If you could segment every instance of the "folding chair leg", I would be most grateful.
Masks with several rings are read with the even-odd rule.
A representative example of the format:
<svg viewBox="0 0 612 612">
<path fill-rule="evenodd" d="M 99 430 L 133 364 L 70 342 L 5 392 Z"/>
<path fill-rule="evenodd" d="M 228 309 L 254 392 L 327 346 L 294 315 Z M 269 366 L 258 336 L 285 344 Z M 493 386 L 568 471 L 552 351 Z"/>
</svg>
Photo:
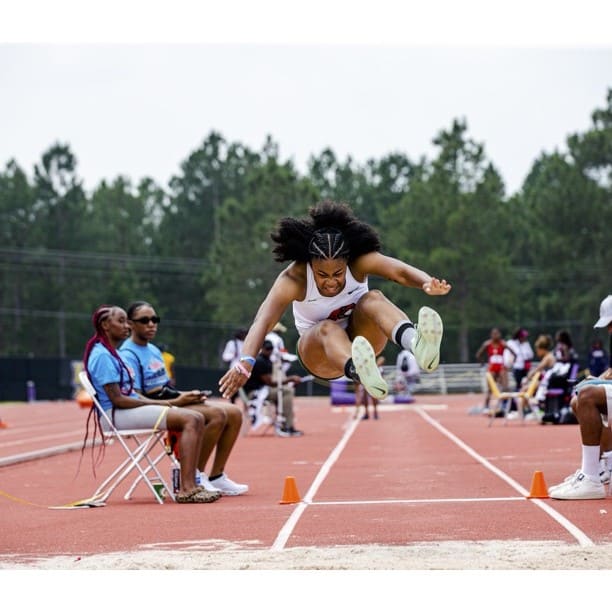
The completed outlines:
<svg viewBox="0 0 612 612">
<path fill-rule="evenodd" d="M 164 503 L 157 494 L 153 486 L 140 463 L 142 460 L 155 444 L 159 443 L 163 432 L 160 432 L 153 440 L 142 442 L 135 436 L 133 436 L 137 444 L 135 451 L 131 451 L 125 441 L 121 438 L 117 439 L 129 455 L 98 488 L 92 497 L 103 503 L 108 499 L 113 492 L 135 468 L 140 474 L 140 478 L 144 480 L 158 503 Z M 111 486 L 107 488 L 106 487 L 112 482 Z"/>
<path fill-rule="evenodd" d="M 125 477 L 125 475 L 115 482 L 113 481 L 117 475 L 131 462 L 131 459 L 128 457 L 110 474 L 96 490 L 92 496 L 92 499 L 95 499 L 103 503 L 107 500 L 118 485 Z M 112 482 L 113 482 L 112 486 L 108 488 L 106 487 Z"/>
<path fill-rule="evenodd" d="M 152 470 L 155 474 L 157 480 L 161 483 L 171 499 L 175 502 L 175 496 L 172 488 L 157 468 L 157 465 L 162 461 L 164 457 L 168 456 L 175 467 L 179 465 L 172 453 L 169 454 L 165 448 L 154 460 L 151 460 L 148 454 L 155 444 L 162 441 L 158 437 L 150 446 L 145 455 L 150 465 L 143 470 L 145 477 L 142 473 L 137 476 L 124 496 L 124 499 L 129 500 L 138 484 L 143 480 L 150 480 L 146 475 Z M 156 497 L 160 503 L 164 503 L 159 498 L 156 493 Z"/>
<path fill-rule="evenodd" d="M 493 408 L 489 408 L 489 416 L 488 427 L 491 427 L 496 417 L 496 415 L 499 409 L 499 402 L 495 402 Z"/>
</svg>

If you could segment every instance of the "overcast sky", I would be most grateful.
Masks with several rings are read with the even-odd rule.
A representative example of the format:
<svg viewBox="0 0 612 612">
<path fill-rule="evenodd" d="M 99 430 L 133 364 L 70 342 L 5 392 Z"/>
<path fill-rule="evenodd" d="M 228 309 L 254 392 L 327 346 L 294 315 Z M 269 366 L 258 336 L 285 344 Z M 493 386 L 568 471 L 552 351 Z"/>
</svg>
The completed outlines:
<svg viewBox="0 0 612 612">
<path fill-rule="evenodd" d="M 259 149 L 268 133 L 279 144 L 281 160 L 292 159 L 302 172 L 309 157 L 329 147 L 343 160 L 349 155 L 358 162 L 400 151 L 414 160 L 435 155 L 431 140 L 457 117 L 467 121 L 469 137 L 483 144 L 487 155 L 503 176 L 509 193 L 519 188 L 533 161 L 542 153 L 564 148 L 566 135 L 589 128 L 591 111 L 604 105 L 608 88 L 612 88 L 612 37 L 604 3 L 586 0 L 579 15 L 555 22 L 547 9 L 564 3 L 543 3 L 542 13 L 531 12 L 530 28 L 523 38 L 490 23 L 523 24 L 522 1 L 514 2 L 515 12 L 491 14 L 486 21 L 447 12 L 422 14 L 421 27 L 405 12 L 391 11 L 411 4 L 381 0 L 375 13 L 365 10 L 369 5 L 361 2 L 328 4 L 311 1 L 310 9 L 288 14 L 285 3 L 268 0 L 259 3 L 233 2 L 225 13 L 144 11 L 142 3 L 105 3 L 108 11 L 62 20 L 42 3 L 42 24 L 54 19 L 55 26 L 32 29 L 26 0 L 20 13 L 0 29 L 0 165 L 13 158 L 31 175 L 42 153 L 56 141 L 69 144 L 78 159 L 78 171 L 88 189 L 122 174 L 135 181 L 150 175 L 163 186 L 213 129 L 228 139 Z M 265 19 L 264 7 L 284 9 L 273 20 Z M 186 0 L 172 5 L 189 9 L 195 6 Z M 105 23 L 120 23 L 122 28 L 106 28 Z M 575 36 L 564 39 L 573 23 Z M 307 27 L 316 18 L 319 29 Z M 68 8 L 82 5 L 66 2 Z"/>
</svg>

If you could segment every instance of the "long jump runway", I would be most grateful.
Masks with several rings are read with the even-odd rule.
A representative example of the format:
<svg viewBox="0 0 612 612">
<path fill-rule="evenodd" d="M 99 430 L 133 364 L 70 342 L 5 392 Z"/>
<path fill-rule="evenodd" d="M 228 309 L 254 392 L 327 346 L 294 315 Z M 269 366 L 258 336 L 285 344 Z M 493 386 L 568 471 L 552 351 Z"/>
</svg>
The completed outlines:
<svg viewBox="0 0 612 612">
<path fill-rule="evenodd" d="M 142 484 L 129 502 L 122 498 L 127 486 L 116 491 L 104 508 L 67 508 L 72 502 L 89 497 L 105 476 L 123 456 L 117 445 L 107 446 L 101 463 L 95 465 L 91 447 L 81 454 L 87 412 L 72 401 L 0 404 L 0 416 L 10 427 L 0 431 L 0 568 L 95 569 L 99 568 L 264 569 L 609 569 L 612 563 L 611 499 L 573 502 L 529 497 L 534 471 L 541 471 L 548 485 L 556 484 L 580 465 L 580 442 L 578 425 L 552 426 L 495 419 L 490 428 L 486 416 L 470 414 L 469 408 L 482 404 L 481 394 L 417 397 L 412 405 L 381 404 L 379 420 L 355 419 L 355 407 L 332 407 L 329 398 L 296 398 L 296 425 L 306 433 L 302 438 L 282 438 L 251 433 L 239 438 L 226 470 L 232 479 L 250 484 L 248 495 L 224 498 L 212 504 L 157 504 Z M 281 503 L 286 477 L 294 477 L 301 499 L 295 503 Z M 170 464 L 162 464 L 169 477 Z"/>
</svg>

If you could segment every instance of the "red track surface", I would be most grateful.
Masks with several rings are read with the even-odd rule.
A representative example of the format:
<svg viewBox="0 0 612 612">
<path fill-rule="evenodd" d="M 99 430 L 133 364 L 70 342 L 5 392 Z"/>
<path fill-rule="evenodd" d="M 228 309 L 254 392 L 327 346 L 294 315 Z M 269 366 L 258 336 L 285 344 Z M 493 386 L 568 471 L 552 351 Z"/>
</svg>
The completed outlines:
<svg viewBox="0 0 612 612">
<path fill-rule="evenodd" d="M 482 402 L 479 395 L 419 396 L 413 405 L 381 405 L 380 420 L 355 421 L 352 408 L 332 408 L 328 398 L 297 398 L 297 425 L 306 432 L 301 439 L 251 435 L 239 438 L 227 470 L 231 477 L 250 486 L 249 494 L 203 505 L 156 504 L 147 488 L 140 484 L 132 501 L 123 500 L 124 487 L 115 492 L 104 508 L 61 510 L 49 508 L 89 497 L 122 453 L 117 446 L 107 447 L 104 461 L 93 476 L 91 451 L 86 451 L 79 471 L 80 449 L 6 465 L 8 457 L 46 449 L 81 448 L 87 412 L 73 402 L 43 402 L 1 405 L 0 416 L 10 427 L 0 431 L 0 554 L 24 558 L 51 555 L 85 555 L 116 551 L 136 551 L 152 545 L 176 548 L 194 541 L 233 542 L 236 546 L 277 550 L 295 546 L 324 547 L 339 545 L 404 545 L 418 542 L 512 540 L 596 544 L 612 542 L 609 499 L 577 502 L 527 499 L 534 471 L 542 471 L 548 485 L 555 484 L 580 465 L 579 427 L 507 423 L 497 418 L 489 429 L 486 417 L 467 414 L 469 408 Z M 286 476 L 295 476 L 303 504 L 279 504 Z"/>
</svg>

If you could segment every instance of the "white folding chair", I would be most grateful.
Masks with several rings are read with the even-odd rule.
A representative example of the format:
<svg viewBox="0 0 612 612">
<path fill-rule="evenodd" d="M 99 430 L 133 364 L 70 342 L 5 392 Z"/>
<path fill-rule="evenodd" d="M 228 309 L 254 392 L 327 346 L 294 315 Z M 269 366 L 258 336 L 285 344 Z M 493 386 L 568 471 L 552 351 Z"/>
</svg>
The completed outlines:
<svg viewBox="0 0 612 612">
<path fill-rule="evenodd" d="M 118 442 L 128 455 L 104 481 L 90 498 L 82 502 L 83 505 L 96 506 L 103 506 L 116 488 L 133 472 L 137 472 L 136 478 L 126 493 L 123 499 L 130 500 L 136 486 L 142 481 L 149 488 L 158 503 L 163 504 L 163 494 L 156 491 L 153 482 L 159 482 L 169 497 L 175 502 L 173 489 L 164 478 L 157 467 L 164 457 L 169 457 L 174 467 L 179 465 L 170 448 L 166 443 L 167 430 L 151 429 L 138 429 L 120 430 L 115 427 L 109 415 L 101 407 L 94 388 L 85 371 L 79 373 L 80 382 L 86 392 L 92 397 L 97 418 L 101 426 L 102 433 L 106 440 Z M 153 450 L 160 445 L 163 450 L 152 458 Z"/>
</svg>

